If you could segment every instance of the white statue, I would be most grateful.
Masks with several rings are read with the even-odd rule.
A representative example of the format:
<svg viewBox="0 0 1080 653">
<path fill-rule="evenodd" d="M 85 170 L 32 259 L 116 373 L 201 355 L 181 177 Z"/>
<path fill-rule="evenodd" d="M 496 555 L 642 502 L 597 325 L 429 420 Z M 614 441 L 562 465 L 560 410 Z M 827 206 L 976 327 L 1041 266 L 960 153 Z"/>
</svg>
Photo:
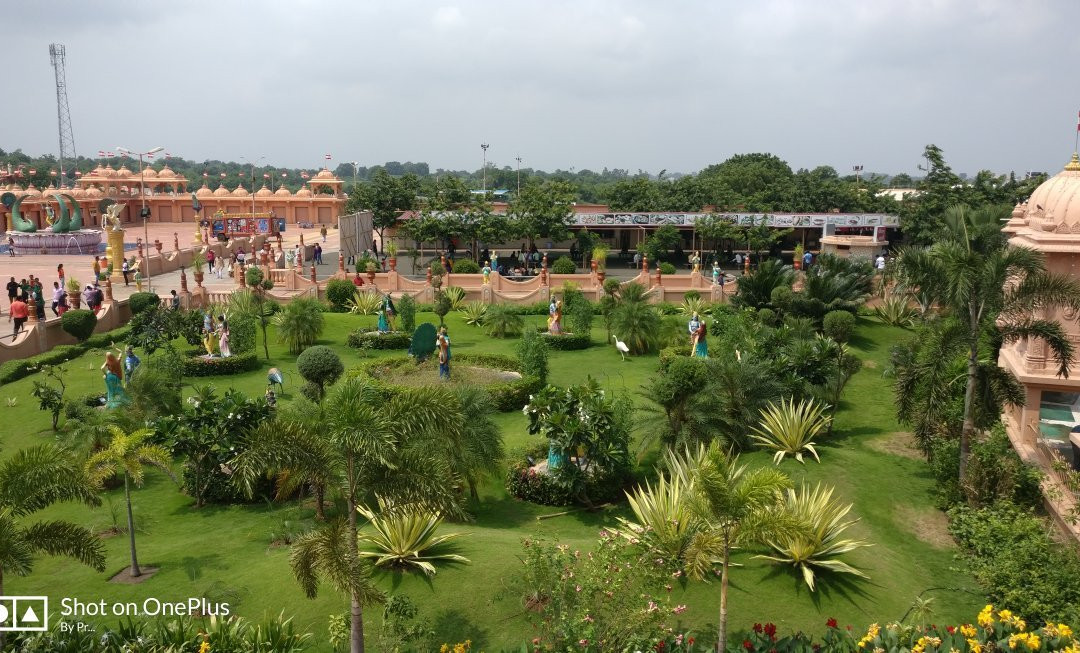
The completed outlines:
<svg viewBox="0 0 1080 653">
<path fill-rule="evenodd" d="M 102 229 L 105 230 L 122 231 L 119 215 L 125 206 L 124 204 L 113 204 L 108 206 L 102 217 Z"/>
</svg>

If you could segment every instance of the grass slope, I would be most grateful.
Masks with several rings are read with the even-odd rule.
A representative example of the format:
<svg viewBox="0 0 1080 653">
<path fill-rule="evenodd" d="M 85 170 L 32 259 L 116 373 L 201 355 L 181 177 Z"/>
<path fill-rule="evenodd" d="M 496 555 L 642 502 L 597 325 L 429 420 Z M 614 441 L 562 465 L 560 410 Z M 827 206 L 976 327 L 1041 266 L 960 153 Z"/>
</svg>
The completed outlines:
<svg viewBox="0 0 1080 653">
<path fill-rule="evenodd" d="M 888 346 L 905 332 L 863 319 L 853 348 L 868 363 L 851 381 L 832 437 L 821 446 L 822 464 L 785 461 L 782 467 L 796 479 L 835 484 L 839 495 L 855 504 L 853 516 L 861 518 L 851 534 L 875 544 L 848 557 L 871 576 L 869 583 L 821 582 L 819 592 L 810 594 L 795 573 L 740 553 L 732 579 L 730 623 L 737 630 L 756 622 L 773 621 L 784 630 L 822 631 L 828 616 L 857 627 L 900 619 L 918 594 L 936 597 L 936 620 L 954 622 L 971 619 L 983 602 L 970 575 L 954 569 L 951 545 L 940 537 L 940 519 L 932 505 L 932 481 L 923 462 L 886 452 L 870 443 L 897 433 L 890 388 L 880 373 L 887 363 Z M 55 620 L 62 596 L 88 601 L 180 601 L 194 595 L 232 602 L 234 612 L 253 618 L 280 613 L 295 615 L 297 626 L 315 631 L 320 652 L 331 650 L 326 642 L 326 615 L 346 612 L 346 601 L 328 589 L 312 601 L 303 596 L 289 572 L 287 547 L 271 546 L 271 533 L 287 523 L 309 525 L 314 511 L 301 504 L 192 508 L 192 502 L 160 473 L 150 472 L 146 487 L 135 492 L 136 513 L 146 531 L 137 535 L 141 563 L 162 568 L 152 579 L 137 585 L 111 584 L 108 579 L 127 564 L 126 536 L 107 538 L 109 569 L 100 574 L 67 559 L 40 558 L 29 578 L 5 577 L 5 590 L 11 594 L 49 594 Z M 508 589 L 519 571 L 520 540 L 525 537 L 556 538 L 574 548 L 591 549 L 601 527 L 612 525 L 624 506 L 595 513 L 580 512 L 541 521 L 536 516 L 558 511 L 519 502 L 507 496 L 498 477 L 484 486 L 480 502 L 469 507 L 476 520 L 466 524 L 447 524 L 444 529 L 465 533 L 457 548 L 472 564 L 443 566 L 432 580 L 409 574 L 386 574 L 381 581 L 387 591 L 407 593 L 432 622 L 441 642 L 473 640 L 475 650 L 513 649 L 532 636 L 518 598 Z M 598 327 L 592 348 L 575 352 L 552 352 L 550 382 L 566 386 L 594 375 L 610 390 L 630 392 L 639 402 L 638 389 L 656 367 L 656 357 L 639 357 L 623 362 Z M 52 438 L 47 417 L 30 398 L 33 377 L 0 388 L 0 396 L 17 398 L 16 407 L 1 407 L 3 455 Z M 265 389 L 265 370 L 274 365 L 286 373 L 286 402 L 301 384 L 293 355 L 271 341 L 271 358 L 257 371 L 230 377 L 192 380 L 257 394 Z M 681 621 L 709 638 L 717 615 L 718 583 L 676 585 L 672 600 L 689 605 Z M 453 313 L 447 319 L 456 352 L 513 353 L 514 341 L 491 339 Z M 337 350 L 349 367 L 364 356 L 391 355 L 397 352 L 360 353 L 343 345 L 349 329 L 373 324 L 374 318 L 327 314 L 327 327 L 319 342 Z M 100 352 L 68 363 L 69 397 L 100 389 Z M 33 518 L 66 518 L 103 529 L 113 524 L 107 505 L 97 510 L 61 504 Z M 510 452 L 532 442 L 519 411 L 497 416 Z M 378 606 L 368 609 L 368 634 L 373 638 L 382 616 Z M 752 464 L 769 464 L 766 453 L 743 456 Z M 121 516 L 122 491 L 107 494 Z M 419 320 L 438 321 L 433 315 L 420 315 Z M 529 322 L 541 323 L 544 317 L 528 317 Z"/>
</svg>

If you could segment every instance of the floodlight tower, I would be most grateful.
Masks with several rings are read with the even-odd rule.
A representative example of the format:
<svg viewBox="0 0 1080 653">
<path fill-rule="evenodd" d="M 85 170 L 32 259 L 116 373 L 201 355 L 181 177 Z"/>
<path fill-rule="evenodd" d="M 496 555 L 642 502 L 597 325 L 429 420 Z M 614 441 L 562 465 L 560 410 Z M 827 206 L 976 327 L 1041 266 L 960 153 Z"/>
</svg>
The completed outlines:
<svg viewBox="0 0 1080 653">
<path fill-rule="evenodd" d="M 59 141 L 59 175 L 58 186 L 63 187 L 66 168 L 66 162 L 70 161 L 72 167 L 76 166 L 77 162 L 66 85 L 65 62 L 66 58 L 65 45 L 53 43 L 49 47 L 51 63 L 54 69 L 57 100 Z"/>
</svg>

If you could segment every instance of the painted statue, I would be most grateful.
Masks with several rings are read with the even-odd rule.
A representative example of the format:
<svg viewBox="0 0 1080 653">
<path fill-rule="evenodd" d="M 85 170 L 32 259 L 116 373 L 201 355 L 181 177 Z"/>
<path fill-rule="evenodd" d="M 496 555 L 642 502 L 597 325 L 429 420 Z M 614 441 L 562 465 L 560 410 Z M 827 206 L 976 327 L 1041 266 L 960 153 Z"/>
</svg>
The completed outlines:
<svg viewBox="0 0 1080 653">
<path fill-rule="evenodd" d="M 561 299 L 557 301 L 553 302 L 554 309 L 549 309 L 548 330 L 551 335 L 560 335 L 562 326 L 562 304 Z"/>
<path fill-rule="evenodd" d="M 388 330 L 393 330 L 396 313 L 396 308 L 389 293 L 385 293 L 382 300 L 382 310 L 388 325 Z"/>
<path fill-rule="evenodd" d="M 701 320 L 695 312 L 689 325 L 691 337 L 691 356 L 701 358 L 707 358 L 707 329 L 705 321 Z"/>
<path fill-rule="evenodd" d="M 714 262 L 712 269 L 712 279 L 713 285 L 719 285 L 719 282 L 721 271 L 717 262 Z"/>
<path fill-rule="evenodd" d="M 102 216 L 102 229 L 107 230 L 118 231 L 122 230 L 121 222 L 119 217 L 120 213 L 126 205 L 122 204 L 111 204 L 105 211 Z"/>
<path fill-rule="evenodd" d="M 490 275 L 492 270 L 490 262 L 487 262 L 482 269 L 483 277 L 483 283 L 486 285 L 490 283 Z"/>
<path fill-rule="evenodd" d="M 101 368 L 104 372 L 104 377 L 107 394 L 106 408 L 113 409 L 127 404 L 131 401 L 126 394 L 123 387 L 123 370 L 120 362 L 116 355 L 111 351 L 107 352 L 105 361 Z"/>
</svg>

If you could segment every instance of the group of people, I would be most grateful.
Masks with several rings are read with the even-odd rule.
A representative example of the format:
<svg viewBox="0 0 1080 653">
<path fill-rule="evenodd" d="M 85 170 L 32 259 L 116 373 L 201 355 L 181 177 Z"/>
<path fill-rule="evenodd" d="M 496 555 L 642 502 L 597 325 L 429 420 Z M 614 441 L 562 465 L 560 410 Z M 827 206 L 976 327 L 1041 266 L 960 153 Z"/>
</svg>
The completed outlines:
<svg viewBox="0 0 1080 653">
<path fill-rule="evenodd" d="M 216 352 L 223 358 L 231 357 L 230 342 L 230 333 L 227 319 L 224 314 L 219 316 L 216 323 L 212 311 L 208 311 L 204 314 L 202 328 L 203 338 L 202 342 L 208 358 L 213 358 Z"/>
<path fill-rule="evenodd" d="M 31 275 L 18 281 L 12 276 L 6 285 L 9 302 L 9 321 L 14 323 L 13 337 L 18 335 L 23 329 L 29 317 L 29 302 L 32 297 L 35 304 L 35 312 L 38 319 L 44 322 L 45 316 L 44 286 L 41 278 Z M 56 317 L 71 309 L 65 288 L 65 277 L 62 264 L 58 266 L 59 280 L 53 283 L 51 298 L 51 309 Z M 92 286 L 88 285 L 83 295 L 83 299 L 90 310 L 96 311 L 104 301 L 104 296 L 96 284 Z"/>
</svg>

